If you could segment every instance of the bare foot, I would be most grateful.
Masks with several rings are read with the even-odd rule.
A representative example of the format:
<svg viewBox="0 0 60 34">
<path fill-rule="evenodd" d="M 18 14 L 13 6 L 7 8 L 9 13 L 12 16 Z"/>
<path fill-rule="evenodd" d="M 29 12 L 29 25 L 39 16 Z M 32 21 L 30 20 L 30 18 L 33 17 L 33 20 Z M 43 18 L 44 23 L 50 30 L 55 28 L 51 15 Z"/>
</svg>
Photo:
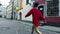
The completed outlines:
<svg viewBox="0 0 60 34">
<path fill-rule="evenodd" d="M 42 34 L 42 32 L 39 33 Z"/>
<path fill-rule="evenodd" d="M 42 32 L 41 32 L 37 34 L 42 34 Z"/>
</svg>

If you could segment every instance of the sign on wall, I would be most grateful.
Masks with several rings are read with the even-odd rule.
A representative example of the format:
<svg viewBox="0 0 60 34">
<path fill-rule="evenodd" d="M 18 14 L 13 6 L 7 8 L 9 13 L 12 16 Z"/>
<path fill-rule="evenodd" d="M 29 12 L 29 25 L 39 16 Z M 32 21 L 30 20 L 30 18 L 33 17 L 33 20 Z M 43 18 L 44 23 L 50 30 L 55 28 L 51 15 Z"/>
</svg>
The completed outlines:
<svg viewBox="0 0 60 34">
<path fill-rule="evenodd" d="M 16 6 L 16 10 L 18 11 L 19 10 L 19 6 Z"/>
</svg>

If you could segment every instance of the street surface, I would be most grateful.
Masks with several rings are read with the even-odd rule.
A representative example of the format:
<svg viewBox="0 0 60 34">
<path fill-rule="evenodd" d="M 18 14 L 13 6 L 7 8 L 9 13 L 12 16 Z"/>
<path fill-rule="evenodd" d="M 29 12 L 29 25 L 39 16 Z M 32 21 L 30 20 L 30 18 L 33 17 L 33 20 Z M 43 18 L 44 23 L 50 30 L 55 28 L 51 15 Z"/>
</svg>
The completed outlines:
<svg viewBox="0 0 60 34">
<path fill-rule="evenodd" d="M 0 34 L 31 34 L 31 30 L 32 24 L 20 21 L 7 19 L 3 18 L 0 18 Z M 60 27 L 56 27 L 48 26 L 40 26 L 39 28 L 42 33 L 45 34 L 60 34 Z M 34 34 L 37 34 L 35 31 Z"/>
</svg>

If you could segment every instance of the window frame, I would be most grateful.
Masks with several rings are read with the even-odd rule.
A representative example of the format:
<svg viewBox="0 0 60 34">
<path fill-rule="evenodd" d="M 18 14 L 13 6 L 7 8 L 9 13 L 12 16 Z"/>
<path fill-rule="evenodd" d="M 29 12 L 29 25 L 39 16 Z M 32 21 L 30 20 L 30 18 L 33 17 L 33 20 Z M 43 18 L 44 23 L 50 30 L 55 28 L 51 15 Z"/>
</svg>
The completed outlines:
<svg viewBox="0 0 60 34">
<path fill-rule="evenodd" d="M 54 15 L 50 14 L 52 15 L 48 15 L 48 4 L 47 7 L 47 16 L 59 16 L 59 6 L 59 0 L 58 1 L 57 7 L 58 9 L 56 9 L 58 12 Z M 53 8 L 55 9 L 56 6 Z M 47 1 L 46 1 L 47 3 L 49 2 Z M 56 15 L 57 13 L 58 15 Z M 52 5 L 53 5 L 53 4 L 52 3 Z M 51 7 L 51 6 L 50 5 L 50 7 Z M 49 8 L 49 10 L 50 10 L 50 9 Z"/>
</svg>

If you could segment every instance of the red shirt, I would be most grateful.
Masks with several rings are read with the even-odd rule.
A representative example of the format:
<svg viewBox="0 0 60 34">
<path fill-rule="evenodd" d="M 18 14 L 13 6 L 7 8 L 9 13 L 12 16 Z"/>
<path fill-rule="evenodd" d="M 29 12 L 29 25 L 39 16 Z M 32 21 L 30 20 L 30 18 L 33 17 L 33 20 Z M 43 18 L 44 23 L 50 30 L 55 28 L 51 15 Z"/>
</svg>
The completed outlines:
<svg viewBox="0 0 60 34">
<path fill-rule="evenodd" d="M 39 23 L 39 21 L 42 17 L 42 19 L 45 23 L 45 19 L 42 14 L 40 10 L 39 10 L 35 7 L 33 8 L 27 13 L 25 17 L 27 17 L 31 15 L 32 15 L 33 24 L 36 26 L 37 26 L 41 25 Z"/>
</svg>

